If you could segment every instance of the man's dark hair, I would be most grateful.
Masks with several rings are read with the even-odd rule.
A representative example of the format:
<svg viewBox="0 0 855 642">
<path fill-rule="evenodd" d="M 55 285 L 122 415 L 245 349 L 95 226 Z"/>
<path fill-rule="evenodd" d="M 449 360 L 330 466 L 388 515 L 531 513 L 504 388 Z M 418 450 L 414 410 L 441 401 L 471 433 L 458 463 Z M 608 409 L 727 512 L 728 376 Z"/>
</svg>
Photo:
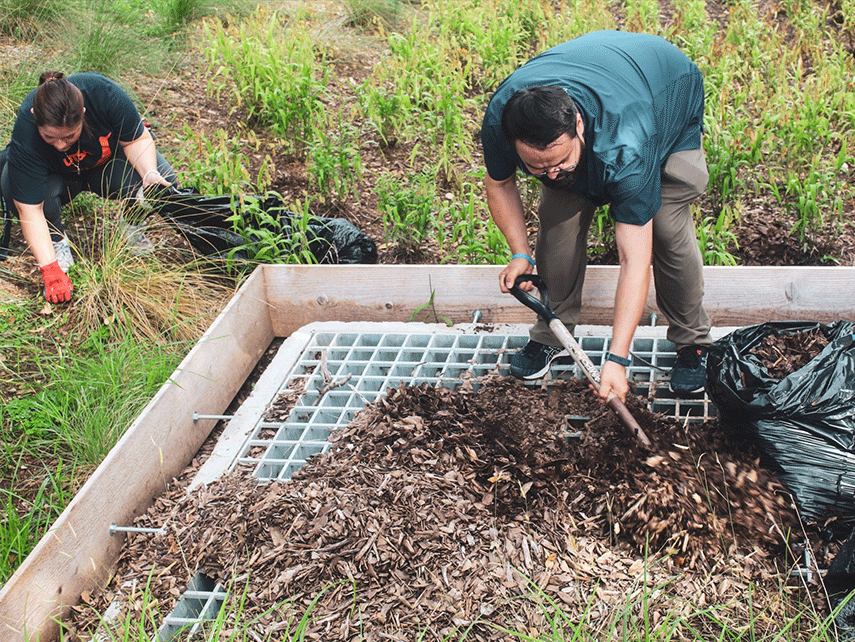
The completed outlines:
<svg viewBox="0 0 855 642">
<path fill-rule="evenodd" d="M 537 149 L 545 149 L 565 132 L 573 139 L 576 135 L 577 109 L 574 102 L 561 86 L 542 86 L 519 90 L 510 99 L 503 110 L 501 123 L 503 135 L 512 146 L 519 141 Z"/>
</svg>

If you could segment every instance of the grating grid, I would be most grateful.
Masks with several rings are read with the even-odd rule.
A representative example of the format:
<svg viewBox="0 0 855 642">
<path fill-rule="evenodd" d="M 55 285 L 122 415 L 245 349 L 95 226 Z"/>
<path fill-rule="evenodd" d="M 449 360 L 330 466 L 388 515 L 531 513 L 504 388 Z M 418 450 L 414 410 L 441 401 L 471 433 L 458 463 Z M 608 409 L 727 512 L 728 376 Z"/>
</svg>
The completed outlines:
<svg viewBox="0 0 855 642">
<path fill-rule="evenodd" d="M 286 419 L 271 417 L 269 411 L 257 421 L 234 461 L 232 467 L 249 468 L 260 480 L 289 479 L 310 456 L 328 451 L 330 432 L 349 423 L 364 406 L 382 396 L 388 388 L 425 383 L 453 388 L 467 380 L 477 389 L 479 377 L 495 371 L 506 376 L 510 356 L 528 341 L 527 333 L 502 332 L 500 327 L 472 325 L 449 328 L 415 325 L 428 331 L 384 330 L 384 324 L 358 324 L 359 331 L 323 330 L 323 324 L 314 324 L 297 359 L 287 372 L 283 372 L 281 385 L 268 406 L 280 397 L 297 398 Z M 703 393 L 689 399 L 677 399 L 668 388 L 668 373 L 676 358 L 674 345 L 662 336 L 636 336 L 631 347 L 633 363 L 628 369 L 628 376 L 651 410 L 682 420 L 696 421 L 714 417 L 714 408 Z M 603 363 L 609 339 L 605 330 L 601 336 L 580 336 L 576 340 L 598 367 Z M 566 365 L 552 364 L 551 378 L 582 377 L 578 367 L 571 363 Z"/>
<path fill-rule="evenodd" d="M 459 325 L 451 328 L 427 324 L 322 322 L 303 327 L 283 342 L 252 394 L 242 405 L 219 439 L 215 450 L 191 486 L 217 476 L 223 469 L 241 467 L 264 481 L 290 479 L 309 457 L 328 451 L 330 432 L 349 423 L 363 407 L 383 396 L 390 387 L 426 384 L 454 388 L 467 381 L 476 391 L 483 376 L 492 373 L 507 375 L 510 356 L 528 342 L 527 327 L 518 326 Z M 652 411 L 688 421 L 704 420 L 714 416 L 714 408 L 704 393 L 685 400 L 675 398 L 668 388 L 668 374 L 676 359 L 674 345 L 664 338 L 665 328 L 638 328 L 632 344 L 632 364 L 628 369 L 629 378 Z M 213 619 L 227 596 L 221 587 L 205 576 L 196 576 L 160 631 L 158 640 L 171 640 L 179 630 L 195 633 L 203 621 Z M 609 340 L 610 328 L 591 326 L 576 329 L 578 343 L 598 368 L 603 363 Z M 555 363 L 547 376 L 553 379 L 583 376 L 576 365 Z M 542 379 L 529 385 L 542 385 Z"/>
<path fill-rule="evenodd" d="M 227 592 L 220 583 L 201 573 L 197 573 L 192 579 L 173 610 L 164 620 L 157 633 L 157 642 L 166 642 L 171 640 L 180 633 L 184 633 L 185 639 L 192 639 L 199 631 L 204 621 L 215 620 L 228 596 Z"/>
</svg>

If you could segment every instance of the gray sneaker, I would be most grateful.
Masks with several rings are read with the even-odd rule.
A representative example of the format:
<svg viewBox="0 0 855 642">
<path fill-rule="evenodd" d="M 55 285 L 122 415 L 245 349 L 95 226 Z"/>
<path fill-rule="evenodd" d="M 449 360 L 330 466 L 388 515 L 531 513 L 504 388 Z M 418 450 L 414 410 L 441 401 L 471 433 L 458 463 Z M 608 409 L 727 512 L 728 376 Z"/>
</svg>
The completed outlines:
<svg viewBox="0 0 855 642">
<path fill-rule="evenodd" d="M 134 225 L 130 224 L 121 219 L 119 223 L 122 236 L 133 250 L 134 254 L 142 254 L 154 251 L 154 245 L 145 233 L 146 224 Z"/>
<path fill-rule="evenodd" d="M 69 269 L 74 263 L 74 259 L 72 253 L 70 244 L 67 237 L 63 237 L 60 241 L 54 242 L 53 245 L 58 263 L 63 272 L 67 273 Z"/>
</svg>

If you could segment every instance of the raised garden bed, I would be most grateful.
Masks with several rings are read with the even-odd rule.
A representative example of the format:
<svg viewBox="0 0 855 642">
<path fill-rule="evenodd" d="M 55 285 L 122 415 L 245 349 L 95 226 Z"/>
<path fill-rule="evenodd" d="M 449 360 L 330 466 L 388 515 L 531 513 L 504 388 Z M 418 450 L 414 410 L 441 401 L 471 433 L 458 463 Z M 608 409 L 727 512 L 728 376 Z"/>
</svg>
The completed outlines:
<svg viewBox="0 0 855 642">
<path fill-rule="evenodd" d="M 47 640 L 56 630 L 55 619 L 67 613 L 85 591 L 104 584 L 113 571 L 125 539 L 111 534 L 109 524 L 130 524 L 149 509 L 168 481 L 182 473 L 217 422 L 213 419 L 194 420 L 194 415 L 221 416 L 273 340 L 290 335 L 314 321 L 408 322 L 412 320 L 470 323 L 477 309 L 483 324 L 530 324 L 533 314 L 510 297 L 498 293 L 495 267 L 415 266 L 304 267 L 268 266 L 258 269 L 123 438 L 9 582 L 0 590 L 0 623 L 8 640 Z M 839 293 L 852 291 L 855 281 L 854 268 L 711 268 L 706 271 L 706 304 L 717 328 L 777 320 L 833 321 L 851 314 Z M 608 325 L 617 268 L 591 267 L 588 274 L 583 324 Z"/>
</svg>

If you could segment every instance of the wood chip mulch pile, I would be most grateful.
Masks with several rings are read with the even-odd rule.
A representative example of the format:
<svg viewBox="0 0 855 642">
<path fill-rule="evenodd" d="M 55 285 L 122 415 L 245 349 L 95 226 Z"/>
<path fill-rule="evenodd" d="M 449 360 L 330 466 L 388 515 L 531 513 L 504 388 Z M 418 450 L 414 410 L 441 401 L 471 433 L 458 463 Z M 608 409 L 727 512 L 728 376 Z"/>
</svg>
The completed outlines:
<svg viewBox="0 0 855 642">
<path fill-rule="evenodd" d="M 797 371 L 818 355 L 830 342 L 819 327 L 811 330 L 780 335 L 774 332 L 764 337 L 750 352 L 760 358 L 772 378 L 781 379 Z"/>
<path fill-rule="evenodd" d="M 349 426 L 336 432 L 330 453 L 312 458 L 289 482 L 261 483 L 246 473 L 234 472 L 189 493 L 179 488 L 160 498 L 136 525 L 165 527 L 166 534 L 132 536 L 111 585 L 75 609 L 68 628 L 86 638 L 114 599 L 126 613 L 142 609 L 138 589 L 147 582 L 158 611 L 169 613 L 190 577 L 199 571 L 224 583 L 243 601 L 240 618 L 260 636 L 292 631 L 303 612 L 310 611 L 305 639 L 342 640 L 436 640 L 471 629 L 466 640 L 507 639 L 501 628 L 533 634 L 544 629 L 555 609 L 605 625 L 613 613 L 656 585 L 668 587 L 644 603 L 652 622 L 709 603 L 733 603 L 738 610 L 749 583 L 776 583 L 785 555 L 782 535 L 798 525 L 789 497 L 746 445 L 716 431 L 715 422 L 685 426 L 644 409 L 638 399 L 628 398 L 628 406 L 654 444 L 653 451 L 643 451 L 581 381 L 571 380 L 533 388 L 513 379 L 491 376 L 459 388 L 401 387 L 363 409 Z"/>
</svg>

